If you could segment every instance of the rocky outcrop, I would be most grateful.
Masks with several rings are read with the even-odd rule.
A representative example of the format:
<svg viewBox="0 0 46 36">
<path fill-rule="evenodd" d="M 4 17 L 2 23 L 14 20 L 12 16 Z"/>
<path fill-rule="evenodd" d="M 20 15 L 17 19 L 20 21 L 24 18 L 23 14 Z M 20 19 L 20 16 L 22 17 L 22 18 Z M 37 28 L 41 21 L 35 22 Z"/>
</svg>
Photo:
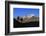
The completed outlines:
<svg viewBox="0 0 46 36">
<path fill-rule="evenodd" d="M 39 17 L 37 16 L 32 16 L 28 17 L 30 16 L 27 16 L 23 17 L 17 17 L 16 20 L 21 23 L 26 23 L 30 22 L 39 21 Z"/>
</svg>

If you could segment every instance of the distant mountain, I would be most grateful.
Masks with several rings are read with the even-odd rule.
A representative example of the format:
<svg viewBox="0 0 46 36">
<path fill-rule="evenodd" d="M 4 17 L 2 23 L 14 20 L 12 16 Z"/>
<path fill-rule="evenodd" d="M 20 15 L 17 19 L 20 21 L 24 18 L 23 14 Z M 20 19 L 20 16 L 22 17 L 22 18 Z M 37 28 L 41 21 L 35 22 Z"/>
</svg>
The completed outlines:
<svg viewBox="0 0 46 36">
<path fill-rule="evenodd" d="M 18 22 L 25 23 L 32 22 L 39 21 L 39 17 L 37 16 L 23 16 L 23 17 L 19 17 L 19 19 L 18 21 L 16 17 L 16 19 Z M 24 20 L 21 21 L 20 19 L 22 18 Z"/>
</svg>

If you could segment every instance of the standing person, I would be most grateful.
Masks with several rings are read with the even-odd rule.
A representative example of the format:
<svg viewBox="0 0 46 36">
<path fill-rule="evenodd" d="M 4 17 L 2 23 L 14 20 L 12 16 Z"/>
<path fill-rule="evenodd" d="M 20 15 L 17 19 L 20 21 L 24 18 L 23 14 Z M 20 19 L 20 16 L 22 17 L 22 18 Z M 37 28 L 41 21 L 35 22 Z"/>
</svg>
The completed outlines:
<svg viewBox="0 0 46 36">
<path fill-rule="evenodd" d="M 21 24 L 23 20 L 23 19 L 24 18 L 19 19 L 21 20 Z"/>
<path fill-rule="evenodd" d="M 18 15 L 17 20 L 19 20 L 19 16 Z"/>
</svg>

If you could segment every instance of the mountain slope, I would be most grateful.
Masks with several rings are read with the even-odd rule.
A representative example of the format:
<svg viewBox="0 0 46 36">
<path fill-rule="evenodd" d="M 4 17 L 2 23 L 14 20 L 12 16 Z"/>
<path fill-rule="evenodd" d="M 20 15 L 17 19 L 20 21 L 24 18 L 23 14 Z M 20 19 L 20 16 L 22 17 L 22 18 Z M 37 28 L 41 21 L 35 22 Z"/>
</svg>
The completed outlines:
<svg viewBox="0 0 46 36">
<path fill-rule="evenodd" d="M 38 16 L 26 17 L 28 16 L 24 17 L 21 17 L 19 20 L 15 19 L 19 22 L 22 23 L 27 23 L 32 22 L 39 21 L 39 17 Z M 24 20 L 21 21 L 20 19 L 22 18 Z"/>
</svg>

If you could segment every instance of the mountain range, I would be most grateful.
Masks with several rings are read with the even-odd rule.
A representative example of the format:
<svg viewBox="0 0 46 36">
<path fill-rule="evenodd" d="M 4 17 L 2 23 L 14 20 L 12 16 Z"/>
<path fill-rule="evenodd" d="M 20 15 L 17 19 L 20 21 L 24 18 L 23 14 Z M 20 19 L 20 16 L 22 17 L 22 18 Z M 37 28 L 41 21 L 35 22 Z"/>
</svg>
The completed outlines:
<svg viewBox="0 0 46 36">
<path fill-rule="evenodd" d="M 23 16 L 23 17 L 19 17 L 19 20 L 16 19 L 18 18 L 14 18 L 19 22 L 21 23 L 25 23 L 34 22 L 39 21 L 39 16 Z M 21 21 L 20 19 L 22 18 L 24 20 Z"/>
</svg>

